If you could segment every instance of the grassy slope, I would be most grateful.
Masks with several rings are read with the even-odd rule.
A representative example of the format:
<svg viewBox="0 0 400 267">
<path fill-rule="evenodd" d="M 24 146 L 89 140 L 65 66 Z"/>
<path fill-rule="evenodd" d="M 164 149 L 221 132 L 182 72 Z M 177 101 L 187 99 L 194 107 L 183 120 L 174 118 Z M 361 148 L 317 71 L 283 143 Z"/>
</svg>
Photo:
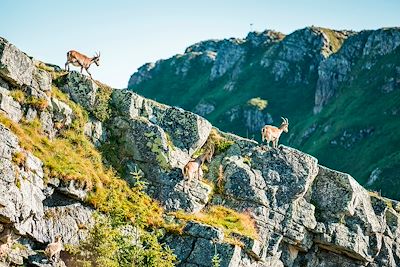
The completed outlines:
<svg viewBox="0 0 400 267">
<path fill-rule="evenodd" d="M 146 96 L 171 105 L 176 105 L 191 110 L 202 99 L 217 105 L 215 111 L 205 117 L 222 130 L 246 136 L 247 132 L 242 121 L 238 120 L 230 123 L 226 118 L 225 112 L 238 105 L 244 106 L 248 100 L 254 97 L 260 97 L 268 100 L 268 107 L 264 110 L 270 113 L 277 124 L 280 116 L 288 117 L 290 122 L 290 133 L 294 133 L 289 144 L 317 157 L 323 165 L 349 173 L 355 177 L 360 183 L 365 184 L 372 170 L 378 167 L 383 167 L 381 177 L 385 178 L 370 187 L 375 190 L 381 190 L 384 195 L 394 198 L 400 198 L 399 194 L 394 188 L 400 184 L 397 169 L 400 164 L 400 140 L 396 131 L 399 127 L 398 118 L 392 115 L 385 115 L 384 112 L 389 110 L 399 103 L 400 95 L 399 90 L 386 94 L 382 93 L 379 89 L 389 71 L 393 71 L 393 67 L 388 69 L 387 64 L 399 64 L 399 49 L 380 59 L 371 70 L 361 69 L 367 59 L 360 60 L 350 73 L 356 78 L 350 83 L 342 85 L 336 98 L 319 114 L 315 116 L 311 113 L 314 103 L 314 95 L 316 80 L 316 74 L 305 78 L 310 82 L 306 84 L 289 85 L 285 80 L 276 82 L 270 72 L 258 64 L 266 48 L 253 51 L 248 55 L 236 84 L 236 89 L 230 92 L 222 89 L 229 79 L 226 75 L 212 82 L 208 81 L 211 65 L 205 66 L 195 61 L 187 76 L 183 78 L 175 74 L 175 68 L 170 67 L 169 60 L 162 63 L 160 70 L 154 78 L 144 82 L 132 89 Z M 357 130 L 374 127 L 374 134 L 354 144 L 351 150 L 336 146 L 330 145 L 330 141 L 339 138 L 345 129 Z M 315 123 L 322 126 L 331 125 L 330 129 L 326 133 L 321 126 L 304 142 L 300 137 L 305 130 Z M 298 64 L 301 68 L 306 69 L 308 65 L 307 60 Z M 282 135 L 281 143 L 288 143 L 288 135 Z M 259 133 L 254 133 L 254 138 L 260 140 Z M 337 45 L 341 44 L 332 42 Z"/>
</svg>

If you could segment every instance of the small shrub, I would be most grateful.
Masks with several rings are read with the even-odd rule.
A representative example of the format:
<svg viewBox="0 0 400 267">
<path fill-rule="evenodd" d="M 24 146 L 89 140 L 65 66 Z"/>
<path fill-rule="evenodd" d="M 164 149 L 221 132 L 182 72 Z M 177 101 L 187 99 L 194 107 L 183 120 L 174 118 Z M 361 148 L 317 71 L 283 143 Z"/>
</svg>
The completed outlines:
<svg viewBox="0 0 400 267">
<path fill-rule="evenodd" d="M 99 87 L 96 93 L 96 98 L 94 110 L 92 112 L 95 117 L 102 122 L 107 120 L 110 116 L 111 111 L 109 107 L 109 104 L 113 88 L 99 82 L 95 82 Z"/>
<path fill-rule="evenodd" d="M 165 134 L 167 142 L 168 149 L 171 151 L 175 151 L 175 147 L 172 140 L 170 136 L 166 131 Z"/>
<path fill-rule="evenodd" d="M 217 155 L 226 152 L 234 143 L 233 141 L 229 140 L 224 137 L 220 135 L 217 129 L 213 128 L 211 131 L 209 136 L 205 144 L 202 149 L 205 151 L 210 150 L 208 149 L 213 149 Z"/>
<path fill-rule="evenodd" d="M 260 98 L 261 97 L 258 97 L 250 99 L 247 103 L 248 105 L 256 107 L 257 109 L 261 111 L 265 109 L 267 107 L 268 103 L 268 101 Z"/>
<path fill-rule="evenodd" d="M 10 92 L 10 96 L 16 101 L 21 104 L 24 104 L 26 100 L 25 92 L 19 89 L 18 90 L 14 90 Z"/>
<path fill-rule="evenodd" d="M 17 188 L 21 189 L 21 182 L 19 177 L 16 177 L 15 184 Z"/>
<path fill-rule="evenodd" d="M 221 260 L 216 248 L 216 246 L 214 243 L 214 254 L 212 260 L 212 267 L 220 267 L 221 261 Z"/>
</svg>

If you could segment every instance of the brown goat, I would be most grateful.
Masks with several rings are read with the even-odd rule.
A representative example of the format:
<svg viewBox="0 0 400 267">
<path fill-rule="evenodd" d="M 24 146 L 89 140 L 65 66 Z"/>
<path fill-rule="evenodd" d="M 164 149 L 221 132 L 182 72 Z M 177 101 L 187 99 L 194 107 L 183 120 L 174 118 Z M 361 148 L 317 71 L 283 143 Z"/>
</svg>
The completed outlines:
<svg viewBox="0 0 400 267">
<path fill-rule="evenodd" d="M 214 153 L 214 146 L 207 151 L 202 154 L 195 159 L 190 160 L 184 167 L 183 172 L 183 176 L 189 180 L 189 181 L 195 178 L 196 175 L 197 181 L 201 179 L 203 175 L 202 166 L 204 163 L 206 161 L 210 163 L 213 155 Z"/>
<path fill-rule="evenodd" d="M 53 257 L 55 257 L 56 262 L 59 257 L 60 257 L 60 253 L 62 249 L 62 237 L 59 235 L 58 234 L 55 238 L 55 242 L 48 244 L 45 250 L 45 255 L 48 257 L 50 261 L 53 261 Z"/>
<path fill-rule="evenodd" d="M 262 142 L 267 141 L 267 147 L 269 147 L 269 142 L 273 141 L 272 142 L 272 146 L 273 148 L 277 148 L 280 136 L 283 132 L 287 133 L 288 131 L 288 125 L 289 127 L 288 119 L 282 117 L 283 122 L 282 123 L 279 128 L 275 126 L 270 125 L 266 125 L 262 128 L 261 132 L 262 136 Z"/>
<path fill-rule="evenodd" d="M 12 245 L 14 241 L 12 238 L 11 234 L 9 234 L 6 239 L 6 243 L 0 245 L 0 259 L 3 258 L 7 257 L 7 256 L 11 249 Z"/>
<path fill-rule="evenodd" d="M 65 64 L 65 70 L 69 72 L 69 64 L 73 64 L 72 65 L 77 67 L 81 67 L 80 73 L 81 71 L 81 74 L 84 68 L 91 78 L 92 78 L 91 74 L 88 70 L 90 66 L 94 63 L 98 66 L 99 66 L 100 53 L 96 54 L 94 57 L 90 58 L 74 50 L 72 50 L 67 53 L 67 61 Z"/>
</svg>

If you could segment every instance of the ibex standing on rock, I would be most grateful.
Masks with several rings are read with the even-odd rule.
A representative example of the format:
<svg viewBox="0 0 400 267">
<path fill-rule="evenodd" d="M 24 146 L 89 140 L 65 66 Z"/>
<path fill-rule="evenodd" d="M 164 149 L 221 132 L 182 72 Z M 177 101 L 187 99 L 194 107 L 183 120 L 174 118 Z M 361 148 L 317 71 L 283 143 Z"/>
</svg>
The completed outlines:
<svg viewBox="0 0 400 267">
<path fill-rule="evenodd" d="M 5 258 L 6 258 L 11 249 L 13 242 L 11 234 L 9 234 L 6 239 L 6 243 L 0 245 L 0 259 Z"/>
<path fill-rule="evenodd" d="M 96 53 L 94 57 L 90 58 L 74 50 L 72 50 L 67 53 L 67 61 L 65 64 L 65 70 L 69 72 L 69 64 L 71 64 L 77 67 L 81 67 L 81 72 L 80 70 L 81 74 L 84 68 L 91 78 L 93 78 L 88 70 L 90 66 L 94 63 L 98 66 L 99 66 L 100 53 Z"/>
<path fill-rule="evenodd" d="M 193 179 L 196 175 L 197 180 L 201 179 L 203 175 L 202 166 L 206 160 L 209 164 L 214 153 L 213 148 L 212 150 L 205 152 L 201 155 L 199 156 L 195 159 L 190 160 L 185 166 L 183 170 L 183 176 L 189 180 L 189 181 Z"/>
<path fill-rule="evenodd" d="M 55 242 L 48 244 L 48 245 L 45 250 L 45 254 L 49 259 L 49 260 L 53 262 L 55 260 L 57 261 L 59 259 L 61 250 L 62 250 L 62 237 L 59 235 L 58 234 L 55 238 Z M 55 258 L 54 260 L 53 258 L 54 256 Z"/>
<path fill-rule="evenodd" d="M 287 133 L 288 131 L 288 125 L 289 127 L 288 119 L 282 117 L 283 122 L 282 123 L 279 128 L 271 125 L 265 125 L 262 129 L 261 131 L 262 135 L 262 142 L 267 141 L 267 147 L 269 147 L 269 142 L 273 141 L 272 142 L 272 147 L 277 149 L 280 136 L 283 132 Z"/>
</svg>

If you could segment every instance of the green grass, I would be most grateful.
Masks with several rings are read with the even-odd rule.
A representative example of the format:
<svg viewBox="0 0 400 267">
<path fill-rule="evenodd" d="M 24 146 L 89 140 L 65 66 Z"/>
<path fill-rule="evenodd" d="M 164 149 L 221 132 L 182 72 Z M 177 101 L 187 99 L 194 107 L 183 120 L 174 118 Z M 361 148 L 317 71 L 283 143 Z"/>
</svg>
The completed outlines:
<svg viewBox="0 0 400 267">
<path fill-rule="evenodd" d="M 96 83 L 99 87 L 96 93 L 96 101 L 94 109 L 92 113 L 97 119 L 103 122 L 109 119 L 111 111 L 109 105 L 110 100 L 112 92 L 112 88 L 104 84 L 97 81 L 96 82 Z"/>
</svg>

